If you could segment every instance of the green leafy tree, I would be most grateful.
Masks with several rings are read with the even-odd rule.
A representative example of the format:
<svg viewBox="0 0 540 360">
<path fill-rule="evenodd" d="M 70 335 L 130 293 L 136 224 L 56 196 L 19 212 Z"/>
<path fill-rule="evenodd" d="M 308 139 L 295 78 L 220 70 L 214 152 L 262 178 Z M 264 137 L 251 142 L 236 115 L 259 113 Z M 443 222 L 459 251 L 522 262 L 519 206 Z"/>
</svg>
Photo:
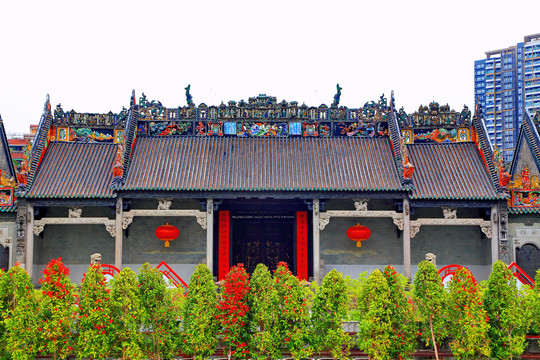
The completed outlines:
<svg viewBox="0 0 540 360">
<path fill-rule="evenodd" d="M 279 312 L 280 336 L 285 347 L 291 354 L 293 358 L 298 359 L 304 358 L 310 356 L 312 352 L 309 342 L 309 303 L 312 297 L 312 293 L 306 283 L 301 283 L 299 279 L 292 274 L 286 263 L 280 262 L 274 274 L 275 286 L 278 294 L 279 304 Z"/>
<path fill-rule="evenodd" d="M 361 317 L 361 305 L 359 301 L 361 297 L 362 291 L 362 287 L 364 286 L 367 276 L 367 272 L 364 272 L 359 275 L 357 279 L 352 279 L 348 276 L 345 277 L 345 283 L 347 291 L 348 302 L 347 303 L 347 319 L 351 321 L 358 321 Z"/>
<path fill-rule="evenodd" d="M 252 276 L 250 283 L 250 310 L 252 318 L 251 324 L 251 338 L 249 343 L 251 350 L 251 355 L 253 359 L 261 360 L 266 359 L 277 359 L 281 355 L 280 351 L 279 316 L 279 303 L 278 294 L 273 281 L 272 276 L 268 268 L 263 264 L 258 264 Z"/>
<path fill-rule="evenodd" d="M 7 351 L 13 360 L 17 360 L 34 359 L 39 349 L 39 336 L 37 312 L 38 312 L 38 304 L 30 278 L 26 271 L 18 266 L 14 266 L 7 273 L 13 285 L 13 298 L 4 317 L 4 322 L 6 329 L 5 346 Z"/>
<path fill-rule="evenodd" d="M 526 290 L 526 297 L 524 309 L 526 316 L 529 320 L 530 332 L 536 334 L 540 333 L 540 269 L 538 269 L 536 273 L 535 280 L 535 284 L 532 290 Z"/>
<path fill-rule="evenodd" d="M 64 360 L 73 350 L 74 342 L 73 331 L 75 327 L 75 323 L 77 311 L 75 305 L 75 296 L 74 287 L 69 277 L 70 270 L 62 263 L 62 258 L 51 260 L 46 268 L 43 272 L 43 276 L 40 280 L 42 295 L 40 316 L 41 326 L 39 329 L 42 341 L 40 349 L 44 354 L 51 354 L 55 360 L 59 358 Z"/>
<path fill-rule="evenodd" d="M 414 282 L 413 299 L 417 307 L 417 313 L 420 319 L 420 329 L 422 334 L 422 338 L 426 345 L 434 348 L 436 360 L 440 359 L 438 353 L 440 343 L 448 336 L 448 323 L 445 315 L 446 309 L 446 294 L 442 280 L 435 266 L 430 261 L 421 261 L 418 266 L 418 270 L 415 276 Z"/>
<path fill-rule="evenodd" d="M 6 350 L 6 329 L 4 321 L 12 307 L 13 303 L 14 290 L 13 285 L 12 277 L 3 271 L 3 269 L 0 269 L 0 358 L 6 358 L 9 356 Z"/>
<path fill-rule="evenodd" d="M 115 352 L 121 354 L 121 359 L 140 359 L 143 355 L 140 346 L 142 339 L 142 335 L 140 331 L 142 322 L 143 310 L 138 285 L 137 276 L 130 268 L 124 268 L 121 272 L 114 277 L 111 282 L 111 304 L 115 337 L 113 345 Z"/>
<path fill-rule="evenodd" d="M 248 346 L 250 335 L 250 321 L 249 294 L 250 290 L 249 281 L 249 275 L 245 270 L 242 263 L 232 267 L 221 283 L 221 287 L 220 292 L 221 298 L 217 307 L 220 326 L 220 331 L 224 345 L 225 350 L 229 359 L 233 357 L 245 359 L 250 357 L 250 352 Z"/>
<path fill-rule="evenodd" d="M 505 263 L 501 261 L 497 261 L 493 266 L 491 274 L 488 281 L 487 289 L 484 293 L 484 308 L 487 313 L 489 326 L 488 335 L 490 340 L 491 350 L 491 356 L 497 359 L 511 359 L 519 355 L 523 352 L 525 347 L 526 323 L 520 303 L 515 278 L 510 270 Z"/>
<path fill-rule="evenodd" d="M 359 300 L 359 308 L 360 316 L 359 328 L 358 347 L 365 352 L 372 358 L 383 360 L 388 360 L 392 359 L 391 355 L 392 339 L 392 325 L 389 319 L 393 304 L 389 296 L 389 292 L 388 283 L 380 270 L 374 270 L 367 279 L 363 287 Z"/>
<path fill-rule="evenodd" d="M 333 358 L 345 359 L 349 355 L 350 343 L 350 337 L 342 328 L 342 322 L 347 318 L 347 305 L 348 301 L 347 290 L 343 277 L 337 270 L 333 269 L 325 276 L 321 285 L 317 290 L 315 294 L 311 311 L 311 317 L 312 329 L 311 340 L 315 352 L 320 352 L 326 350 L 331 351 Z"/>
<path fill-rule="evenodd" d="M 213 281 L 212 273 L 205 264 L 199 264 L 196 268 L 189 282 L 189 291 L 186 298 L 183 310 L 183 324 L 184 352 L 194 357 L 194 359 L 202 359 L 209 356 L 215 351 L 217 344 L 217 337 L 219 326 L 217 310 L 217 296 L 216 287 Z"/>
<path fill-rule="evenodd" d="M 174 303 L 162 274 L 159 270 L 147 263 L 140 268 L 138 277 L 140 297 L 143 309 L 143 322 L 145 330 L 145 335 L 143 338 L 143 350 L 145 355 L 153 359 L 160 359 L 170 357 L 177 351 L 176 339 L 179 334 L 179 327 L 180 315 L 177 308 Z"/>
<path fill-rule="evenodd" d="M 77 351 L 78 357 L 103 358 L 108 357 L 111 352 L 114 336 L 114 329 L 110 299 L 110 290 L 107 286 L 106 280 L 99 264 L 91 264 L 83 279 L 80 292 L 79 305 L 79 337 L 77 343 Z"/>
<path fill-rule="evenodd" d="M 478 359 L 490 356 L 490 347 L 488 334 L 489 326 L 487 322 L 487 314 L 483 308 L 482 301 L 478 285 L 469 270 L 465 268 L 461 268 L 457 270 L 450 283 L 449 294 L 448 316 L 450 321 L 450 331 L 453 336 L 450 345 L 453 355 L 458 359 Z"/>
<path fill-rule="evenodd" d="M 417 325 L 411 295 L 405 291 L 405 286 L 408 280 L 394 270 L 393 266 L 386 266 L 384 270 L 383 274 L 388 284 L 389 294 L 389 298 L 393 305 L 389 310 L 389 316 L 388 320 L 391 324 L 392 330 L 391 340 L 393 344 L 390 350 L 390 354 L 392 358 L 401 359 L 406 358 L 416 349 Z"/>
</svg>

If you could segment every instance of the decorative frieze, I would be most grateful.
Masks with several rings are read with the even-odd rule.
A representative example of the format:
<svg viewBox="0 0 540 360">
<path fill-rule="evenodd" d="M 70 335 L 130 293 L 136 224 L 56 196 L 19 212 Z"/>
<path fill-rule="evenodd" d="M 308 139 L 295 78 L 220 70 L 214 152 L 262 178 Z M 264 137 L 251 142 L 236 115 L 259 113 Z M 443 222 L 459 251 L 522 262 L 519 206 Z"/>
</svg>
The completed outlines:
<svg viewBox="0 0 540 360">
<path fill-rule="evenodd" d="M 358 204 L 359 208 L 366 209 L 361 211 L 353 210 L 344 210 L 340 211 L 336 210 L 331 210 L 324 212 L 320 213 L 319 225 L 319 229 L 323 230 L 329 222 L 331 217 L 389 217 L 393 219 L 393 223 L 401 230 L 403 230 L 403 214 L 395 211 L 387 210 L 367 210 L 367 205 L 359 201 L 357 205 L 355 201 L 355 208 Z"/>
</svg>

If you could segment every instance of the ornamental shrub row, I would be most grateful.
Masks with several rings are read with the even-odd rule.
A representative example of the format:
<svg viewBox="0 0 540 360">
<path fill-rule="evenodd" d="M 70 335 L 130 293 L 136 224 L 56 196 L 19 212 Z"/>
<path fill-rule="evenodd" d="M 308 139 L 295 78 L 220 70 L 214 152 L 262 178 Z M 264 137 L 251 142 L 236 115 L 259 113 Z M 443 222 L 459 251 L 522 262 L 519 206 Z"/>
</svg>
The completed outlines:
<svg viewBox="0 0 540 360">
<path fill-rule="evenodd" d="M 436 269 L 430 262 L 421 261 L 412 286 L 390 266 L 369 275 L 362 274 L 358 280 L 345 279 L 335 269 L 328 273 L 320 285 L 310 284 L 295 277 L 284 262 L 273 273 L 260 263 L 251 277 L 241 264 L 234 266 L 217 286 L 208 267 L 199 264 L 190 280 L 188 294 L 183 294 L 181 289 L 170 289 L 159 271 L 148 264 L 141 266 L 138 276 L 127 267 L 108 283 L 105 279 L 99 265 L 90 266 L 79 289 L 69 281 L 69 270 L 60 259 L 53 259 L 44 271 L 40 290 L 34 290 L 28 274 L 18 266 L 5 273 L 0 270 L 0 359 L 33 359 L 38 355 L 48 355 L 58 360 L 72 355 L 78 358 L 164 359 L 182 353 L 201 360 L 213 354 L 219 345 L 229 359 L 277 359 L 287 354 L 299 360 L 328 350 L 334 358 L 346 359 L 354 345 L 376 360 L 405 359 L 415 351 L 419 340 L 434 350 L 438 359 L 440 346 L 448 346 L 456 359 L 512 359 L 524 351 L 526 332 L 540 330 L 540 287 L 519 292 L 514 277 L 503 262 L 496 262 L 488 282 L 479 285 L 466 268 L 459 269 L 446 289 Z M 342 322 L 358 321 L 358 334 L 353 338 L 343 330 Z"/>
</svg>

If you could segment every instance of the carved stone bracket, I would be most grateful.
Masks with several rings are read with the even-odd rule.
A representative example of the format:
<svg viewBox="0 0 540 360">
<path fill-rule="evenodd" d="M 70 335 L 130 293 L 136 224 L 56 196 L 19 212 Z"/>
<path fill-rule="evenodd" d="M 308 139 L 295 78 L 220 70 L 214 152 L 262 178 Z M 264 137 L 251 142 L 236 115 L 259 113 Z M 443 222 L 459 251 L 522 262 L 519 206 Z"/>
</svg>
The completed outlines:
<svg viewBox="0 0 540 360">
<path fill-rule="evenodd" d="M 402 231 L 404 228 L 404 221 L 403 217 L 399 217 L 395 216 L 394 218 L 393 216 L 393 222 L 398 228 L 398 229 Z"/>
<path fill-rule="evenodd" d="M 319 229 L 323 230 L 329 222 L 331 217 L 387 217 L 392 218 L 394 224 L 401 230 L 403 230 L 403 214 L 395 211 L 387 210 L 367 210 L 367 200 L 366 202 L 366 207 L 360 206 L 360 208 L 365 209 L 360 211 L 356 210 L 345 210 L 341 211 L 335 210 L 331 210 L 324 212 L 320 212 L 319 225 Z M 355 206 L 356 208 L 356 201 Z"/>
<path fill-rule="evenodd" d="M 488 226 L 483 226 L 481 227 L 481 231 L 489 238 L 491 239 L 492 235 L 492 226 L 490 225 Z"/>
<path fill-rule="evenodd" d="M 106 229 L 110 234 L 113 238 L 114 237 L 116 236 L 116 226 L 114 225 L 106 225 Z"/>
<path fill-rule="evenodd" d="M 477 219 L 471 218 L 467 219 L 447 218 L 439 219 L 441 218 L 422 218 L 417 220 L 411 221 L 411 239 L 419 232 L 421 226 L 427 225 L 434 226 L 465 226 L 469 225 L 476 226 L 480 226 L 483 233 L 490 239 L 492 235 L 492 227 L 491 222 L 481 219 Z"/>
<path fill-rule="evenodd" d="M 36 236 L 43 232 L 45 226 L 48 225 L 97 225 L 101 224 L 105 225 L 108 232 L 114 237 L 115 235 L 115 221 L 108 218 L 100 217 L 79 218 L 75 217 L 68 217 L 66 218 L 44 218 L 40 220 L 35 220 L 33 225 L 33 231 Z"/>
<path fill-rule="evenodd" d="M 134 216 L 153 216 L 176 217 L 184 217 L 195 216 L 202 229 L 207 229 L 207 216 L 205 211 L 193 210 L 169 210 L 165 209 L 159 210 L 154 210 L 132 209 L 134 210 L 123 212 L 122 225 L 123 229 L 127 229 L 132 222 Z"/>
<path fill-rule="evenodd" d="M 124 215 L 122 221 L 122 229 L 127 229 L 129 226 L 133 221 L 133 216 L 126 216 L 126 213 L 122 214 Z"/>
<path fill-rule="evenodd" d="M 197 221 L 202 228 L 206 230 L 207 228 L 207 218 L 204 212 L 201 212 L 201 214 L 196 216 Z"/>
<path fill-rule="evenodd" d="M 39 226 L 34 225 L 33 228 L 34 235 L 38 236 L 42 231 L 43 233 L 44 227 L 44 225 L 37 225 Z"/>
<path fill-rule="evenodd" d="M 419 232 L 420 228 L 420 226 L 412 226 L 411 224 L 410 229 L 410 238 L 414 238 L 417 233 Z"/>
<path fill-rule="evenodd" d="M 324 229 L 328 224 L 330 220 L 329 218 L 321 218 L 319 221 L 319 228 L 320 230 L 324 230 Z"/>
</svg>

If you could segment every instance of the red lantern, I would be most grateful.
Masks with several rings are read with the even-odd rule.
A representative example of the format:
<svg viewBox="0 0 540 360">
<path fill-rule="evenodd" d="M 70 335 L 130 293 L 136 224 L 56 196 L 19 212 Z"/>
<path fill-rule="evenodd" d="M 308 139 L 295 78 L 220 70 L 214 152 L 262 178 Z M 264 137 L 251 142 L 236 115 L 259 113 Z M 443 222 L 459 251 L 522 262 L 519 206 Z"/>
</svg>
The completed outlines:
<svg viewBox="0 0 540 360">
<path fill-rule="evenodd" d="M 347 231 L 347 237 L 351 240 L 356 242 L 356 247 L 361 247 L 361 242 L 366 240 L 370 237 L 371 233 L 370 229 L 365 226 L 358 224 L 357 225 L 351 226 Z"/>
<path fill-rule="evenodd" d="M 179 235 L 179 229 L 176 227 L 167 223 L 165 224 L 167 225 L 162 225 L 157 228 L 155 232 L 156 237 L 161 240 L 166 242 L 165 243 L 165 247 L 169 247 L 169 241 L 172 241 L 176 239 Z"/>
</svg>

